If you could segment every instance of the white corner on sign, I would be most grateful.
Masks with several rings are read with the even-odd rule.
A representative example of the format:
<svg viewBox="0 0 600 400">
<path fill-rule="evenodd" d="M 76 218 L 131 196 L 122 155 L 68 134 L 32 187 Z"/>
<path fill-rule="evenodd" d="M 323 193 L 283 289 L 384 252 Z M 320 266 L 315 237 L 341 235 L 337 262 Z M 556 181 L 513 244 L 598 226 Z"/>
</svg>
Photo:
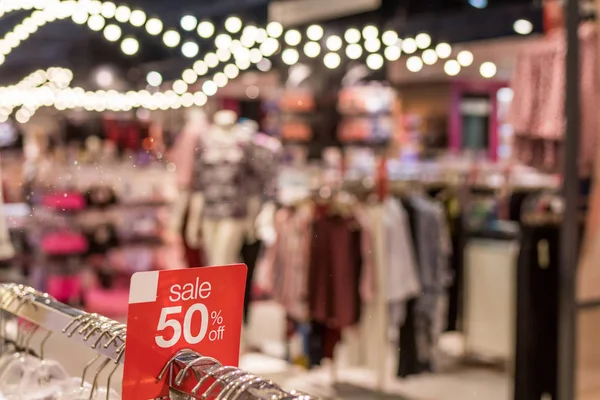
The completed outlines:
<svg viewBox="0 0 600 400">
<path fill-rule="evenodd" d="M 156 301 L 158 288 L 159 275 L 159 271 L 150 271 L 146 272 L 142 272 L 136 273 L 132 276 L 131 281 L 129 299 L 129 304 L 147 303 Z"/>
</svg>

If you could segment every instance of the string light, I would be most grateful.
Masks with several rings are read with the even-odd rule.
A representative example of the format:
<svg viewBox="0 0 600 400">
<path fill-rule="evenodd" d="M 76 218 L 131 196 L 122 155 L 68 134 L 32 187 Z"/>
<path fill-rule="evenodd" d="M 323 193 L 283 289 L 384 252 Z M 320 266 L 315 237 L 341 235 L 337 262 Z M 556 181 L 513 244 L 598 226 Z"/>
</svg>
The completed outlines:
<svg viewBox="0 0 600 400">
<path fill-rule="evenodd" d="M 416 56 L 412 56 L 407 59 L 407 60 L 406 64 L 407 68 L 410 72 L 419 72 L 423 67 L 423 62 L 420 57 Z"/>
<path fill-rule="evenodd" d="M 369 52 L 374 53 L 380 50 L 381 46 L 381 44 L 380 40 L 375 38 L 376 39 L 370 39 L 366 40 L 364 45 L 365 49 Z"/>
<path fill-rule="evenodd" d="M 176 93 L 180 95 L 184 93 L 188 90 L 188 84 L 186 83 L 182 80 L 176 80 L 173 84 L 173 91 Z"/>
<path fill-rule="evenodd" d="M 292 46 L 296 46 L 301 42 L 302 38 L 301 34 L 299 31 L 295 30 L 289 30 L 285 35 L 285 41 L 288 45 Z"/>
<path fill-rule="evenodd" d="M 378 37 L 379 35 L 379 31 L 376 26 L 371 25 L 367 25 L 369 26 L 364 27 L 362 32 L 362 36 L 366 39 L 373 39 Z"/>
<path fill-rule="evenodd" d="M 434 65 L 438 60 L 438 55 L 434 49 L 428 49 L 422 52 L 422 59 L 425 64 L 428 65 Z"/>
<path fill-rule="evenodd" d="M 197 32 L 199 36 L 206 39 L 211 37 L 214 33 L 215 32 L 215 28 L 213 24 L 209 21 L 203 21 L 199 23 L 197 28 Z"/>
<path fill-rule="evenodd" d="M 124 23 L 128 22 L 131 15 L 131 10 L 128 6 L 122 5 L 118 7 L 117 8 L 115 14 L 115 19 L 120 22 Z"/>
<path fill-rule="evenodd" d="M 378 70 L 382 68 L 384 64 L 384 60 L 382 56 L 378 54 L 370 54 L 367 58 L 366 63 L 369 68 L 374 70 Z"/>
<path fill-rule="evenodd" d="M 177 31 L 173 30 L 168 30 L 170 31 L 166 31 L 163 35 L 163 40 L 164 44 L 168 47 L 175 47 L 180 43 L 181 37 L 179 33 Z"/>
<path fill-rule="evenodd" d="M 457 60 L 459 64 L 463 67 L 467 67 L 473 64 L 474 58 L 473 54 L 470 51 L 464 50 L 460 52 L 459 52 L 457 56 Z"/>
<path fill-rule="evenodd" d="M 449 60 L 445 62 L 444 66 L 444 70 L 447 75 L 451 76 L 455 76 L 459 74 L 461 70 L 461 67 L 457 60 Z"/>
<path fill-rule="evenodd" d="M 273 38 L 279 38 L 283 33 L 283 26 L 278 22 L 273 21 L 268 24 L 266 30 L 269 36 Z"/>
<path fill-rule="evenodd" d="M 330 69 L 334 69 L 338 67 L 341 63 L 341 59 L 339 55 L 336 53 L 329 53 L 327 54 L 326 54 L 323 61 L 325 66 Z"/>
<path fill-rule="evenodd" d="M 115 17 L 117 6 L 112 2 L 108 1 L 102 3 L 100 13 L 101 11 L 101 15 L 105 18 L 111 18 Z"/>
<path fill-rule="evenodd" d="M 187 41 L 182 45 L 181 50 L 183 55 L 188 58 L 192 58 L 196 57 L 199 52 L 199 45 L 196 43 L 192 41 Z"/>
<path fill-rule="evenodd" d="M 208 80 L 203 83 L 202 88 L 203 92 L 208 96 L 212 96 L 217 93 L 218 87 L 213 81 L 209 80 Z"/>
<path fill-rule="evenodd" d="M 200 76 L 201 76 L 205 75 L 208 71 L 209 68 L 203 60 L 199 60 L 195 62 L 193 66 L 193 70 Z"/>
<path fill-rule="evenodd" d="M 363 53 L 362 47 L 358 44 L 354 43 L 356 44 L 349 44 L 346 48 L 346 53 L 347 57 L 353 60 L 357 60 L 358 59 L 362 56 L 362 51 Z"/>
<path fill-rule="evenodd" d="M 181 18 L 180 22 L 180 26 L 186 31 L 192 31 L 196 29 L 198 25 L 198 21 L 196 17 L 191 15 L 186 15 Z"/>
<path fill-rule="evenodd" d="M 491 62 L 484 62 L 480 67 L 480 72 L 481 76 L 488 79 L 493 77 L 495 76 L 497 72 L 497 68 L 495 64 Z"/>
<path fill-rule="evenodd" d="M 216 74 L 215 75 L 213 79 L 216 84 L 219 88 L 225 87 L 227 84 L 229 80 L 225 74 L 220 72 Z"/>
<path fill-rule="evenodd" d="M 388 61 L 398 61 L 401 56 L 401 49 L 397 46 L 393 45 L 386 48 L 384 52 L 385 56 Z"/>
<path fill-rule="evenodd" d="M 402 41 L 402 51 L 407 54 L 412 54 L 416 52 L 418 48 L 417 44 L 415 39 L 411 38 L 407 38 Z"/>
<path fill-rule="evenodd" d="M 214 68 L 219 64 L 219 60 L 217 55 L 216 54 L 211 52 L 206 54 L 204 60 L 206 64 L 209 68 Z"/>
<path fill-rule="evenodd" d="M 387 46 L 392 46 L 397 44 L 398 42 L 398 34 L 394 31 L 387 31 L 383 33 L 382 38 L 383 43 Z"/>
<path fill-rule="evenodd" d="M 135 27 L 140 27 L 144 25 L 147 19 L 146 13 L 144 11 L 140 10 L 133 10 L 130 17 L 130 24 L 134 26 Z"/>
<path fill-rule="evenodd" d="M 240 31 L 242 27 L 242 22 L 240 18 L 238 17 L 233 16 L 226 19 L 225 24 L 225 29 L 231 33 L 236 33 Z"/>
<path fill-rule="evenodd" d="M 107 25 L 104 29 L 103 33 L 106 40 L 113 42 L 115 42 L 121 38 L 122 33 L 121 29 L 118 25 L 110 24 L 112 25 Z"/>
<path fill-rule="evenodd" d="M 182 74 L 182 80 L 189 85 L 190 85 L 194 84 L 197 80 L 198 78 L 198 74 L 192 69 L 186 69 Z"/>
<path fill-rule="evenodd" d="M 351 28 L 347 30 L 346 31 L 344 35 L 345 40 L 350 44 L 355 44 L 359 42 L 361 38 L 361 34 L 359 30 L 355 28 Z"/>
<path fill-rule="evenodd" d="M 121 48 L 124 54 L 129 55 L 133 55 L 137 53 L 140 47 L 138 40 L 132 37 L 128 37 L 123 40 L 121 44 Z"/>
<path fill-rule="evenodd" d="M 513 28 L 515 32 L 522 35 L 526 35 L 530 34 L 533 30 L 533 24 L 529 21 L 524 19 L 520 19 L 516 21 L 515 21 L 513 25 Z"/>
<path fill-rule="evenodd" d="M 232 41 L 233 40 L 231 36 L 227 34 L 219 34 L 215 39 L 215 44 L 217 48 L 227 48 L 231 45 Z"/>
<path fill-rule="evenodd" d="M 103 29 L 105 25 L 105 20 L 102 16 L 98 15 L 95 15 L 90 17 L 87 21 L 88 26 L 91 30 L 95 31 L 99 31 Z"/>
<path fill-rule="evenodd" d="M 155 36 L 160 34 L 163 30 L 163 25 L 162 21 L 156 18 L 150 18 L 146 23 L 145 27 L 147 32 L 151 35 Z"/>
<path fill-rule="evenodd" d="M 315 58 L 316 57 L 320 54 L 321 50 L 321 46 L 316 42 L 307 42 L 304 47 L 304 51 L 305 55 L 311 58 Z"/>
<path fill-rule="evenodd" d="M 328 50 L 335 52 L 340 50 L 343 44 L 343 43 L 342 39 L 338 36 L 336 35 L 332 35 L 327 38 L 326 42 L 326 46 Z"/>
<path fill-rule="evenodd" d="M 224 71 L 225 75 L 230 79 L 234 79 L 238 76 L 240 72 L 237 66 L 233 64 L 229 64 L 225 66 Z"/>
<path fill-rule="evenodd" d="M 297 51 L 294 49 L 287 49 L 283 51 L 282 55 L 282 59 L 285 64 L 289 65 L 293 65 L 297 63 L 299 59 L 299 55 Z"/>
<path fill-rule="evenodd" d="M 447 43 L 439 43 L 436 47 L 436 52 L 439 58 L 444 59 L 449 58 L 452 53 L 452 47 Z"/>
<path fill-rule="evenodd" d="M 322 27 L 318 25 L 312 25 L 307 28 L 307 36 L 310 40 L 314 41 L 318 41 L 322 39 L 324 34 L 324 31 Z"/>
<path fill-rule="evenodd" d="M 418 48 L 421 49 L 426 49 L 430 46 L 432 41 L 430 35 L 429 35 L 425 33 L 419 33 L 415 38 L 416 43 Z"/>
</svg>

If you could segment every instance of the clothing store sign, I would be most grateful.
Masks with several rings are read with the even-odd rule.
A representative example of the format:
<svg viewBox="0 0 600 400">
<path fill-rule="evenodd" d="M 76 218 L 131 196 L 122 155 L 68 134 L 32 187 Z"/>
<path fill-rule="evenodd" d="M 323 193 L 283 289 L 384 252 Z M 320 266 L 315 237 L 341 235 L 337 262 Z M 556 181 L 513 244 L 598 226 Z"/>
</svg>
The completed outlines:
<svg viewBox="0 0 600 400">
<path fill-rule="evenodd" d="M 132 278 L 130 290 L 123 386 L 123 396 L 125 400 L 151 399 L 168 396 L 169 374 L 161 381 L 157 382 L 156 378 L 162 369 L 179 350 L 186 349 L 194 350 L 204 356 L 213 357 L 225 366 L 237 366 L 239 361 L 240 343 L 247 266 L 241 264 L 225 266 L 135 273 Z"/>
</svg>

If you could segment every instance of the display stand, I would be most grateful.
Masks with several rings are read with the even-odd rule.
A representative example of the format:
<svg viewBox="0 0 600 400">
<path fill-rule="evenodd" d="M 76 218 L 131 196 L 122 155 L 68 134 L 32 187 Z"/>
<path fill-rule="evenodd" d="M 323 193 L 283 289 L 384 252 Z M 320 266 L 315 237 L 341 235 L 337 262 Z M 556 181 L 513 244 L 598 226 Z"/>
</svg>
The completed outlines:
<svg viewBox="0 0 600 400">
<path fill-rule="evenodd" d="M 111 360 L 116 363 L 111 376 L 119 365 L 123 363 L 126 342 L 127 326 L 96 314 L 87 313 L 56 301 L 48 295 L 26 286 L 14 284 L 1 284 L 0 289 L 0 308 L 49 332 L 60 333 L 72 340 L 93 350 L 106 358 L 103 367 Z M 215 360 L 190 350 L 180 350 L 167 362 L 162 371 L 156 371 L 156 379 L 161 380 L 168 372 L 170 398 L 192 399 L 201 398 L 237 399 L 239 398 L 273 400 L 279 399 L 294 400 L 309 400 L 314 398 L 294 391 L 286 392 L 271 381 L 264 380 L 254 375 L 232 367 L 224 367 Z M 192 390 L 193 394 L 185 393 L 182 388 L 190 376 L 198 380 L 194 389 L 204 388 L 204 383 L 212 383 L 202 392 Z M 194 374 L 186 374 L 191 370 Z"/>
</svg>

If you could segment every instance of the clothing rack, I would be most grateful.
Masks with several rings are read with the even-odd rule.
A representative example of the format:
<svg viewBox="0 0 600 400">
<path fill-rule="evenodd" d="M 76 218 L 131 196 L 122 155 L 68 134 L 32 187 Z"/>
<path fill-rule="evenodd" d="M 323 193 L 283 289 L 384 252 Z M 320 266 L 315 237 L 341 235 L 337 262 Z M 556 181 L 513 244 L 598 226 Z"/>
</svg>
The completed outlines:
<svg viewBox="0 0 600 400">
<path fill-rule="evenodd" d="M 11 283 L 0 284 L 0 311 L 12 314 L 49 332 L 60 334 L 91 349 L 117 364 L 123 364 L 127 330 L 126 325 L 102 316 L 88 313 L 57 301 L 47 294 L 38 291 L 28 286 Z M 156 371 L 157 380 L 162 380 L 169 373 L 169 398 L 182 400 L 205 399 L 216 397 L 223 400 L 246 399 L 269 400 L 318 400 L 313 397 L 294 391 L 287 392 L 274 383 L 233 367 L 225 367 L 212 358 L 203 356 L 192 350 L 184 349 L 178 351 L 166 364 L 162 371 Z M 189 393 L 185 393 L 179 388 L 187 376 L 195 376 L 198 380 L 196 387 Z M 210 378 L 218 379 L 204 392 L 199 391 Z M 179 372 L 175 375 L 174 366 L 179 366 Z M 4 320 L 0 318 L 0 324 L 5 324 Z M 187 374 L 191 370 L 195 374 Z"/>
</svg>

